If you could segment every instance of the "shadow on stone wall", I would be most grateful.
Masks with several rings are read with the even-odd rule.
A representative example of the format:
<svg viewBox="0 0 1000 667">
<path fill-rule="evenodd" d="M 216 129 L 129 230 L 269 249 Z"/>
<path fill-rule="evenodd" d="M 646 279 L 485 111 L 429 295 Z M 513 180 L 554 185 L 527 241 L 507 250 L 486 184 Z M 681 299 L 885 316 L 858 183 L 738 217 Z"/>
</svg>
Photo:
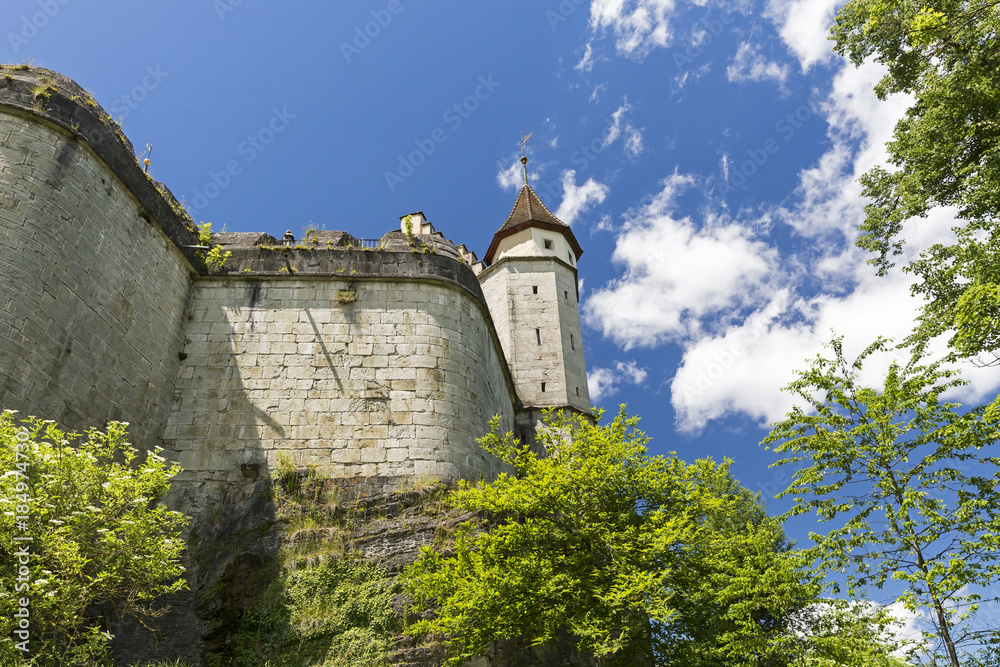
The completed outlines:
<svg viewBox="0 0 1000 667">
<path fill-rule="evenodd" d="M 190 517 L 185 564 L 189 589 L 159 601 L 158 607 L 163 613 L 145 628 L 133 620 L 111 624 L 116 665 L 129 665 L 148 660 L 182 660 L 196 666 L 239 622 L 240 598 L 253 594 L 247 587 L 253 572 L 276 555 L 282 541 L 270 492 L 270 471 L 262 443 L 263 432 L 268 428 L 281 438 L 284 434 L 282 427 L 248 399 L 235 352 L 232 348 L 207 354 L 183 352 L 170 419 L 164 436 L 165 455 L 187 469 L 176 477 L 166 500 L 169 507 Z M 204 411 L 205 423 L 176 423 L 185 403 L 219 408 Z M 206 313 L 211 322 L 226 321 L 221 306 L 209 306 L 220 311 Z M 199 346 L 187 338 L 185 350 L 196 350 Z M 236 339 L 232 329 L 223 337 L 227 342 Z M 251 304 L 254 298 L 252 283 L 246 296 Z M 193 306 L 188 315 L 189 322 L 196 316 Z M 236 310 L 238 317 L 249 311 Z M 210 448 L 202 448 L 206 437 Z"/>
</svg>

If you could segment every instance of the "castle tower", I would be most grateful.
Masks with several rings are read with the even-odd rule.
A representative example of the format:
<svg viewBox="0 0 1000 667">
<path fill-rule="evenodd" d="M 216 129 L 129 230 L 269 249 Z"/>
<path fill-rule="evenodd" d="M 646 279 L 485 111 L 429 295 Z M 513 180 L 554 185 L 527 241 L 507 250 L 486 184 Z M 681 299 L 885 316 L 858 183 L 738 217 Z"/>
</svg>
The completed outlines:
<svg viewBox="0 0 1000 667">
<path fill-rule="evenodd" d="M 583 252 L 571 229 L 548 210 L 528 184 L 526 179 L 508 218 L 496 233 L 485 257 L 488 268 L 478 275 L 525 414 L 518 419 L 518 435 L 527 436 L 533 432 L 544 408 L 567 408 L 589 413 L 591 407 L 588 390 L 579 312 L 577 262 Z"/>
</svg>

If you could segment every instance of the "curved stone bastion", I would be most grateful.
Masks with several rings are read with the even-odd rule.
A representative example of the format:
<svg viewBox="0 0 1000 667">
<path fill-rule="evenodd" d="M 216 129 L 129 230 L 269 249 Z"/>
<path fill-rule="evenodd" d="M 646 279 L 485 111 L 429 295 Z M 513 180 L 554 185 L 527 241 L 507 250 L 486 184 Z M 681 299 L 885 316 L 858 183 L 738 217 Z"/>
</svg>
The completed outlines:
<svg viewBox="0 0 1000 667">
<path fill-rule="evenodd" d="M 6 67 L 0 85 L 0 272 L 0 394 L 4 407 L 55 419 L 73 429 L 119 420 L 130 422 L 132 436 L 141 447 L 162 446 L 185 470 L 179 481 L 238 482 L 249 474 L 266 475 L 282 451 L 297 465 L 313 464 L 332 476 L 451 480 L 494 475 L 497 469 L 475 443 L 494 413 L 510 426 L 518 399 L 476 275 L 457 252 L 432 253 L 436 239 L 408 245 L 403 234 L 371 251 L 346 246 L 238 247 L 224 267 L 211 271 L 199 255 L 197 230 L 165 186 L 146 177 L 127 139 L 87 91 L 52 71 Z"/>
</svg>

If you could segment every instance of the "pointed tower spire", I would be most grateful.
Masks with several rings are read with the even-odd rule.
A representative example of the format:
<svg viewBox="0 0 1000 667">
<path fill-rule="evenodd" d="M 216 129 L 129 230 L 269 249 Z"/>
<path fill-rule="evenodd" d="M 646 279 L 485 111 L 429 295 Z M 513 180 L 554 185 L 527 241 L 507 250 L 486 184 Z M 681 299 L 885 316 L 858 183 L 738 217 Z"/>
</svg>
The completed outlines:
<svg viewBox="0 0 1000 667">
<path fill-rule="evenodd" d="M 497 232 L 484 258 L 487 263 L 491 265 L 500 251 L 505 239 L 530 228 L 555 232 L 564 238 L 572 250 L 573 257 L 570 264 L 579 259 L 583 252 L 569 225 L 561 221 L 545 206 L 527 182 L 521 189 L 513 208 L 506 221 Z"/>
<path fill-rule="evenodd" d="M 488 267 L 478 276 L 521 403 L 515 418 L 518 435 L 534 437 L 540 427 L 545 409 L 567 409 L 586 414 L 591 410 L 580 322 L 577 263 L 583 252 L 570 227 L 555 216 L 539 198 L 528 183 L 526 167 L 527 157 L 521 156 L 525 182 L 507 219 L 496 233 L 485 257 Z"/>
</svg>

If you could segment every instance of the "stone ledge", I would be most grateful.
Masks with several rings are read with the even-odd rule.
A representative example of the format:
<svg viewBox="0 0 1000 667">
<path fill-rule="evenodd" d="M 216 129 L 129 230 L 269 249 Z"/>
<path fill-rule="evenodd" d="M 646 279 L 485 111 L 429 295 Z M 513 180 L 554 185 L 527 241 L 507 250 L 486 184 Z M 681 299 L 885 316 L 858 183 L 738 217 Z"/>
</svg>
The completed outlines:
<svg viewBox="0 0 1000 667">
<path fill-rule="evenodd" d="M 182 246 L 198 244 L 197 236 L 187 227 L 193 224 L 186 212 L 182 215 L 177 211 L 183 209 L 166 186 L 151 179 L 139 166 L 131 143 L 106 111 L 86 90 L 70 79 L 52 70 L 32 67 L 26 69 L 4 64 L 0 69 L 0 111 L 38 118 L 58 127 L 65 133 L 85 143 L 107 165 L 109 169 L 125 186 L 147 214 L 151 222 L 159 227 L 173 242 L 186 258 L 195 272 L 199 264 L 192 250 Z"/>
<path fill-rule="evenodd" d="M 467 292 L 485 307 L 486 301 L 478 279 L 470 267 L 449 257 L 430 253 L 351 249 L 281 249 L 236 247 L 224 267 L 210 275 L 217 278 L 223 277 L 248 279 L 261 278 L 335 278 L 347 281 L 371 279 L 413 281 L 431 280 L 448 284 Z"/>
</svg>

